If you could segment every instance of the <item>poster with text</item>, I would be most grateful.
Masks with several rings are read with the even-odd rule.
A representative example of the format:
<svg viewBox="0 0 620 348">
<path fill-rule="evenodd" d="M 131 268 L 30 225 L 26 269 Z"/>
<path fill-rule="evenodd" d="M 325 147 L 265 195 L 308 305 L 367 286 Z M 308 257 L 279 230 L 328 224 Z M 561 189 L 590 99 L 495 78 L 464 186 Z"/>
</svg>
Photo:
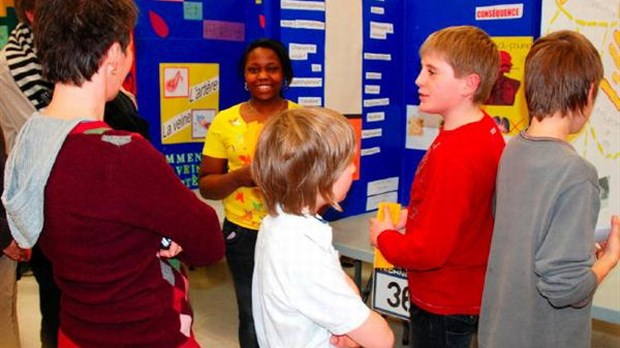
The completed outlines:
<svg viewBox="0 0 620 348">
<path fill-rule="evenodd" d="M 207 130 L 219 109 L 219 64 L 199 63 L 162 63 L 159 68 L 160 78 L 161 118 L 161 144 L 175 144 L 197 142 L 203 142 Z"/>
</svg>

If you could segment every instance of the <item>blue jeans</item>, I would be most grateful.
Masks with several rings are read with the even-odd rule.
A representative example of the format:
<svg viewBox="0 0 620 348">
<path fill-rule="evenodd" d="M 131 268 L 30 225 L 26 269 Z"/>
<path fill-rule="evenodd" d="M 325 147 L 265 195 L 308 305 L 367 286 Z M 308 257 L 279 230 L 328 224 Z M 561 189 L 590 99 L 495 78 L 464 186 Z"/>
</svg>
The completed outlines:
<svg viewBox="0 0 620 348">
<path fill-rule="evenodd" d="M 411 328 L 410 332 L 412 345 L 415 348 L 468 348 L 470 344 L 473 334 L 477 331 L 478 319 L 478 315 L 441 315 L 430 313 L 412 304 L 411 303 L 410 312 Z"/>
<path fill-rule="evenodd" d="M 238 332 L 240 348 L 258 348 L 258 344 L 255 331 L 252 310 L 252 280 L 254 265 L 254 251 L 256 243 L 258 231 L 242 227 L 225 219 L 222 228 L 226 244 L 226 256 L 228 265 L 232 275 L 237 301 L 239 316 L 239 327 Z"/>
</svg>

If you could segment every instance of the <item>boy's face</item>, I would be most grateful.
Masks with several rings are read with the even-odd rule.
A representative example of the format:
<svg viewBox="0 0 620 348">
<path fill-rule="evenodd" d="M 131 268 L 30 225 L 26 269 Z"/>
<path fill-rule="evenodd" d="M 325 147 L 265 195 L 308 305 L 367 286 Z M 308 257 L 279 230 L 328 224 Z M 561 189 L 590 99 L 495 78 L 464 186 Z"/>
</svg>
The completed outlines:
<svg viewBox="0 0 620 348">
<path fill-rule="evenodd" d="M 419 94 L 420 104 L 419 108 L 421 112 L 439 114 L 445 117 L 449 113 L 460 106 L 465 96 L 464 89 L 466 83 L 464 78 L 455 78 L 454 71 L 450 64 L 445 60 L 441 54 L 431 52 L 422 56 L 422 69 L 415 82 L 419 88 L 418 92 Z"/>
<path fill-rule="evenodd" d="M 353 176 L 356 171 L 356 166 L 352 161 L 346 168 L 343 172 L 338 178 L 334 184 L 332 189 L 335 201 L 339 203 L 339 202 L 343 201 L 347 194 L 351 186 L 353 180 Z"/>
</svg>

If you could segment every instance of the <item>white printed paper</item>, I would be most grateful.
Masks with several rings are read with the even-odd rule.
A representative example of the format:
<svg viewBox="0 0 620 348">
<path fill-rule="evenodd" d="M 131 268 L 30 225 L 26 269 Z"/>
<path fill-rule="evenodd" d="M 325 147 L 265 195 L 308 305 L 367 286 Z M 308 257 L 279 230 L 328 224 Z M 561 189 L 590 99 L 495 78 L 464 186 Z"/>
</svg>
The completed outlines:
<svg viewBox="0 0 620 348">
<path fill-rule="evenodd" d="M 308 106 L 322 106 L 322 98 L 320 97 L 299 97 L 297 101 L 299 105 Z"/>
<path fill-rule="evenodd" d="M 376 122 L 385 120 L 385 113 L 383 112 L 371 112 L 366 114 L 366 121 L 369 122 Z"/>
<path fill-rule="evenodd" d="M 375 195 L 387 192 L 394 191 L 398 190 L 399 181 L 399 177 L 393 177 L 369 182 L 368 181 L 367 188 L 367 196 Z"/>
</svg>

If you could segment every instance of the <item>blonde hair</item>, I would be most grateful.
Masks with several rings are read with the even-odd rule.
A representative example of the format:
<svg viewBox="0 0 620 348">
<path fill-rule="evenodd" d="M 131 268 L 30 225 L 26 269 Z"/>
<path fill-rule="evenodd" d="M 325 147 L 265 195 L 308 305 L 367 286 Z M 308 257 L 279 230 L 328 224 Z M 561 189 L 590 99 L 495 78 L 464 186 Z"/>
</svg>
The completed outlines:
<svg viewBox="0 0 620 348">
<path fill-rule="evenodd" d="M 427 54 L 432 53 L 441 55 L 454 71 L 455 77 L 460 78 L 473 73 L 478 75 L 480 79 L 480 83 L 473 97 L 473 103 L 480 104 L 487 100 L 499 74 L 500 61 L 497 46 L 483 30 L 473 26 L 453 26 L 442 29 L 431 34 L 422 45 L 419 51 L 421 57 Z"/>
<path fill-rule="evenodd" d="M 538 39 L 531 48 L 526 58 L 525 65 L 525 94 L 530 117 L 535 117 L 540 120 L 559 112 L 564 116 L 574 112 L 582 112 L 588 104 L 589 87 L 594 86 L 593 101 L 596 98 L 598 87 L 603 76 L 603 67 L 599 53 L 589 40 L 581 34 L 573 31 L 564 30 L 549 34 Z"/>
<path fill-rule="evenodd" d="M 342 210 L 333 196 L 333 185 L 353 159 L 355 148 L 355 138 L 353 129 L 345 117 L 336 111 L 324 108 L 299 108 L 286 111 L 268 120 L 259 138 L 252 166 L 253 178 L 262 191 L 269 215 L 277 215 L 276 206 L 279 205 L 284 212 L 302 216 L 306 208 L 313 214 L 321 207 L 316 207 L 318 194 L 332 207 Z"/>
</svg>

